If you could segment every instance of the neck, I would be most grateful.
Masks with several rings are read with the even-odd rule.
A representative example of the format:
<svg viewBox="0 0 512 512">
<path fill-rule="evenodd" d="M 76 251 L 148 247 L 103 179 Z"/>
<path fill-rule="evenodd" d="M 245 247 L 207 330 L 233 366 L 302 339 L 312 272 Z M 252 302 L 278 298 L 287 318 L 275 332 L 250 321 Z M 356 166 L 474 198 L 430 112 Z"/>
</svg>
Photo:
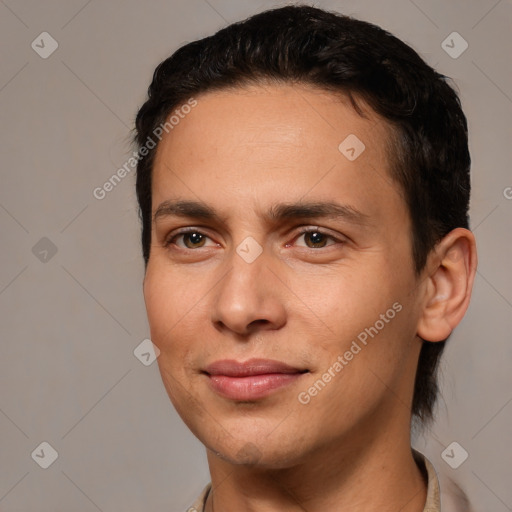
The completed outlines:
<svg viewBox="0 0 512 512">
<path fill-rule="evenodd" d="M 382 511 L 422 512 L 426 499 L 426 486 L 422 475 L 414 460 L 411 449 L 409 431 L 396 432 L 396 424 L 385 425 L 380 423 L 379 433 L 373 437 L 367 432 L 352 432 L 335 443 L 330 443 L 304 455 L 300 461 L 292 466 L 280 469 L 230 464 L 208 450 L 208 459 L 212 480 L 212 488 L 207 501 L 206 512 L 223 512 L 229 510 L 243 510 L 249 512 L 302 511 L 314 512 L 345 511 Z"/>
</svg>

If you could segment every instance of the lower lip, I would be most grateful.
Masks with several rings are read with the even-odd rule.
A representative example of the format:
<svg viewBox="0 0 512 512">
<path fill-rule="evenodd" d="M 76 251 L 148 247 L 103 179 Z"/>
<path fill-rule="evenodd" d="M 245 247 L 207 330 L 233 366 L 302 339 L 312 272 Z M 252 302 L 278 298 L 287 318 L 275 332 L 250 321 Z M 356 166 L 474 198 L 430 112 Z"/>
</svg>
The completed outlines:
<svg viewBox="0 0 512 512">
<path fill-rule="evenodd" d="M 275 391 L 294 382 L 301 377 L 302 373 L 295 373 L 287 374 L 276 373 L 272 374 L 266 374 L 241 377 L 232 377 L 221 375 L 208 375 L 209 382 L 214 391 L 227 398 L 234 400 L 245 401 L 263 398 Z"/>
</svg>

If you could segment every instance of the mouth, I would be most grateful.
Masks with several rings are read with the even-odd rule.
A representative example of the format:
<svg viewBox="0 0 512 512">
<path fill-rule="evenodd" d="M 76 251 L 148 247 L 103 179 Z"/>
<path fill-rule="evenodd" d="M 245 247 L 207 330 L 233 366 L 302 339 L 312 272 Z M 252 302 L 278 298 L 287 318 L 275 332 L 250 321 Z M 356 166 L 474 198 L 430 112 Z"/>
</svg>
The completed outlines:
<svg viewBox="0 0 512 512">
<path fill-rule="evenodd" d="M 234 360 L 219 360 L 207 366 L 203 372 L 207 377 L 211 389 L 223 397 L 237 401 L 251 401 L 263 398 L 282 388 L 291 384 L 300 379 L 302 375 L 310 371 L 306 369 L 296 368 L 279 361 L 263 359 L 251 359 L 244 362 L 238 362 Z"/>
</svg>

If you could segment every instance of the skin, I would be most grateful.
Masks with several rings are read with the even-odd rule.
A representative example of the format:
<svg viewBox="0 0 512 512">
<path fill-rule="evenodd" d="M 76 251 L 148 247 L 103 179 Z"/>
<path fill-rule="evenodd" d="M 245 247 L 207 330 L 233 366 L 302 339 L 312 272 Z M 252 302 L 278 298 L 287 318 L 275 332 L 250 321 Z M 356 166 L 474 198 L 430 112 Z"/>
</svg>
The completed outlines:
<svg viewBox="0 0 512 512">
<path fill-rule="evenodd" d="M 308 86 L 264 84 L 206 93 L 196 98 L 198 105 L 160 141 L 154 165 L 152 189 L 154 214 L 164 201 L 188 200 L 204 202 L 217 211 L 222 221 L 162 214 L 153 222 L 151 251 L 144 282 L 144 295 L 153 343 L 160 349 L 159 368 L 168 395 L 185 423 L 206 447 L 213 488 L 207 500 L 206 510 L 285 511 L 373 510 L 410 512 L 423 510 L 427 488 L 410 452 L 410 431 L 412 395 L 421 339 L 436 341 L 446 338 L 467 309 L 476 266 L 475 242 L 471 232 L 458 228 L 447 235 L 431 253 L 424 271 L 416 276 L 413 265 L 409 214 L 398 185 L 391 178 L 388 148 L 389 126 L 368 108 L 365 119 L 357 114 L 346 99 Z M 203 368 L 219 359 L 247 360 L 254 357 L 278 360 L 309 372 L 264 398 L 245 402 L 223 398 L 210 387 Z M 270 220 L 264 215 L 273 204 L 299 202 L 335 202 L 361 211 L 363 218 L 297 218 Z M 403 307 L 306 405 L 297 396 L 311 387 L 353 343 L 364 329 L 374 325 L 397 302 Z M 337 148 L 349 134 L 355 134 L 367 148 L 351 162 Z M 254 261 L 248 264 L 235 250 L 249 236 L 263 249 Z M 205 237 L 178 236 L 180 228 L 193 227 Z M 304 227 L 318 228 L 326 237 L 299 234 Z"/>
</svg>

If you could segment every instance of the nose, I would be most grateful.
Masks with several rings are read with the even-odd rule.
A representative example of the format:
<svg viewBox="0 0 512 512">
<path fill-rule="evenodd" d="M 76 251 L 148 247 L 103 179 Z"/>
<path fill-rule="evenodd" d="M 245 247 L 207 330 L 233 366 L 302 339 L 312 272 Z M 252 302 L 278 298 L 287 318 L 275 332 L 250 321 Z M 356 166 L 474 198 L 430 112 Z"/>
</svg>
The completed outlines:
<svg viewBox="0 0 512 512">
<path fill-rule="evenodd" d="M 281 328 L 286 322 L 286 312 L 282 297 L 283 293 L 282 284 L 270 267 L 270 259 L 264 250 L 253 262 L 248 262 L 233 250 L 233 255 L 230 261 L 230 268 L 215 288 L 212 322 L 218 330 L 235 333 L 240 336 L 247 336 L 261 330 L 273 330 Z"/>
</svg>

